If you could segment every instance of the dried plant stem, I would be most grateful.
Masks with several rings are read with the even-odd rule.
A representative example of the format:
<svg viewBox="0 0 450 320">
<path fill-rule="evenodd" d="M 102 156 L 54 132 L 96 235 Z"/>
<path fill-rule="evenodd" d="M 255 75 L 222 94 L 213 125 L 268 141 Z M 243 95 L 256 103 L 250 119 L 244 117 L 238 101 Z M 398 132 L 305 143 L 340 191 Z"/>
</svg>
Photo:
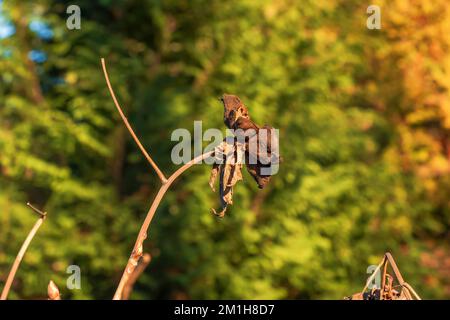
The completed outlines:
<svg viewBox="0 0 450 320">
<path fill-rule="evenodd" d="M 150 164 L 156 172 L 162 183 L 164 184 L 168 181 L 164 175 L 156 164 L 147 152 L 137 137 L 123 112 L 111 86 L 109 78 L 106 67 L 104 58 L 101 58 L 101 61 L 104 74 L 109 90 L 115 105 L 122 119 L 131 135 L 145 157 Z"/>
<path fill-rule="evenodd" d="M 16 273 L 26 251 L 33 238 L 43 222 L 46 217 L 46 212 L 43 212 L 37 209 L 29 203 L 26 204 L 35 211 L 40 216 L 29 233 L 21 247 L 12 266 L 1 295 L 0 300 L 6 300 L 13 281 Z"/>
<path fill-rule="evenodd" d="M 122 297 L 123 300 L 128 300 L 131 294 L 133 287 L 135 283 L 139 277 L 144 271 L 151 261 L 151 255 L 147 253 L 145 253 L 140 260 L 138 265 L 132 274 L 128 279 L 124 286 Z"/>
<path fill-rule="evenodd" d="M 158 206 L 166 192 L 174 181 L 185 171 L 195 164 L 212 155 L 214 151 L 209 152 L 199 156 L 190 161 L 174 172 L 168 179 L 166 183 L 161 186 L 149 210 L 140 230 L 131 255 L 129 259 L 113 299 L 116 300 L 121 300 L 123 289 L 129 278 L 138 264 L 139 259 L 142 254 L 143 241 L 147 238 L 147 231 Z"/>
<path fill-rule="evenodd" d="M 383 271 L 381 279 L 383 286 L 387 272 L 388 263 L 389 263 L 401 287 L 407 289 L 403 291 L 405 295 L 408 300 L 412 300 L 412 295 L 414 295 L 414 299 L 421 300 L 420 296 L 416 293 L 414 289 L 406 282 L 404 280 L 392 255 L 388 252 L 386 252 L 381 262 L 377 267 L 370 277 L 367 279 L 366 284 L 362 291 L 362 293 L 366 292 L 370 283 L 372 282 L 383 266 Z"/>
<path fill-rule="evenodd" d="M 123 297 L 123 291 L 126 284 L 128 283 L 138 264 L 143 252 L 143 242 L 147 237 L 147 232 L 154 215 L 164 195 L 174 181 L 185 171 L 195 164 L 212 155 L 214 151 L 207 152 L 193 159 L 178 169 L 167 179 L 166 179 L 162 173 L 145 150 L 128 122 L 115 96 L 114 92 L 110 83 L 104 59 L 102 58 L 101 60 L 105 78 L 110 92 L 116 107 L 121 116 L 121 117 L 133 138 L 138 145 L 144 155 L 158 174 L 161 180 L 162 184 L 154 200 L 153 201 L 139 232 L 138 236 L 120 281 L 113 298 L 115 300 L 121 300 Z"/>
</svg>

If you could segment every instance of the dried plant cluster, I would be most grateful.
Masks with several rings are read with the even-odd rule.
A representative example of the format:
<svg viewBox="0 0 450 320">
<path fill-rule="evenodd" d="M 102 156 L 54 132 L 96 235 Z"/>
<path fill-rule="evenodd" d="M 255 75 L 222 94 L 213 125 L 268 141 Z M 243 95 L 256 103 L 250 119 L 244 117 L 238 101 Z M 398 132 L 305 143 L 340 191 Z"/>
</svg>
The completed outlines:
<svg viewBox="0 0 450 320">
<path fill-rule="evenodd" d="M 131 135 L 142 152 L 152 167 L 158 175 L 162 184 L 155 198 L 152 203 L 140 230 L 134 246 L 113 299 L 118 300 L 127 298 L 129 294 L 124 292 L 127 284 L 136 282 L 136 277 L 143 271 L 138 271 L 138 266 L 144 264 L 149 264 L 143 258 L 143 243 L 147 236 L 148 229 L 158 206 L 169 187 L 181 174 L 195 164 L 211 156 L 215 157 L 228 156 L 232 153 L 236 155 L 240 153 L 244 153 L 246 157 L 252 156 L 248 151 L 245 145 L 239 145 L 236 141 L 231 144 L 223 143 L 214 150 L 203 154 L 193 159 L 174 172 L 170 177 L 166 178 L 165 176 L 141 144 L 124 114 L 116 98 L 109 79 L 104 59 L 101 59 L 106 82 L 115 105 L 122 119 Z M 213 186 L 215 178 L 220 173 L 220 191 L 222 206 L 222 210 L 218 213 L 214 211 L 218 216 L 223 217 L 227 206 L 232 203 L 232 189 L 236 182 L 242 179 L 241 166 L 243 165 L 238 163 L 232 164 L 225 164 L 214 165 L 212 174 L 209 185 Z M 238 97 L 230 95 L 224 95 L 222 99 L 224 106 L 224 121 L 228 128 L 253 129 L 259 130 L 259 127 L 251 121 L 247 109 L 240 101 Z M 262 188 L 270 181 L 270 176 L 262 175 L 260 171 L 264 164 L 260 163 L 251 166 L 247 165 L 247 169 L 257 182 L 259 187 Z M 279 156 L 270 152 L 271 149 L 269 145 L 269 156 L 276 158 L 275 162 L 279 162 Z M 247 139 L 246 144 L 252 141 Z"/>
<path fill-rule="evenodd" d="M 272 140 L 270 135 L 274 134 L 274 127 L 267 125 L 261 127 L 251 120 L 249 110 L 241 101 L 238 97 L 234 95 L 224 94 L 221 100 L 224 107 L 224 123 L 229 129 L 233 129 L 236 136 L 234 141 L 245 141 L 244 147 L 245 162 L 247 170 L 254 179 L 261 190 L 270 182 L 271 175 L 262 173 L 262 168 L 269 168 L 273 165 L 277 165 L 282 161 L 278 152 L 279 148 L 277 139 Z M 267 135 L 263 140 L 259 134 L 260 129 L 264 129 Z M 273 140 L 277 145 L 271 145 Z M 251 148 L 250 145 L 256 146 L 256 148 Z"/>
<path fill-rule="evenodd" d="M 260 189 L 263 189 L 270 181 L 271 175 L 263 172 L 263 168 L 269 169 L 271 165 L 278 165 L 281 159 L 278 153 L 278 145 L 271 145 L 272 140 L 273 128 L 267 125 L 262 127 L 268 133 L 264 140 L 259 134 L 260 127 L 251 120 L 248 109 L 241 101 L 238 97 L 234 95 L 224 94 L 221 100 L 224 107 L 224 122 L 228 129 L 233 129 L 234 137 L 225 138 L 223 142 L 214 150 L 214 164 L 211 173 L 209 184 L 212 190 L 215 191 L 215 181 L 219 175 L 219 189 L 221 205 L 221 209 L 218 213 L 215 209 L 211 209 L 217 217 L 223 217 L 226 211 L 228 205 L 233 204 L 233 188 L 238 181 L 243 180 L 242 171 L 242 167 L 245 162 L 247 170 L 254 179 Z M 277 144 L 279 140 L 274 140 Z M 264 152 L 260 149 L 264 148 Z M 254 146 L 252 149 L 250 145 Z"/>
<path fill-rule="evenodd" d="M 251 129 L 256 133 L 247 137 L 241 143 L 239 139 L 226 139 L 217 147 L 213 151 L 207 152 L 193 159 L 184 165 L 167 178 L 145 149 L 126 118 L 111 86 L 104 59 L 102 57 L 101 62 L 106 82 L 114 103 L 128 131 L 151 166 L 157 174 L 161 182 L 161 187 L 152 203 L 139 232 L 126 266 L 113 298 L 115 300 L 128 299 L 131 293 L 134 284 L 150 262 L 152 257 L 143 251 L 143 243 L 146 238 L 150 224 L 158 206 L 169 187 L 181 174 L 195 164 L 209 157 L 213 157 L 217 160 L 213 166 L 209 183 L 213 191 L 216 179 L 219 175 L 221 211 L 217 212 L 213 209 L 214 214 L 220 217 L 224 216 L 227 206 L 232 203 L 233 186 L 242 179 L 242 165 L 244 156 L 247 169 L 257 183 L 259 188 L 264 188 L 270 180 L 270 175 L 264 174 L 260 169 L 268 165 L 261 162 L 250 164 L 249 159 L 261 157 L 259 150 L 254 155 L 248 146 L 252 141 L 257 143 L 259 127 L 251 120 L 247 109 L 237 96 L 225 95 L 221 99 L 224 106 L 224 123 L 230 129 L 241 129 L 244 134 Z M 46 213 L 39 210 L 27 203 L 40 217 L 30 232 L 18 254 L 9 274 L 8 278 L 2 292 L 1 299 L 5 301 L 17 270 L 25 252 L 35 234 L 46 217 Z M 50 280 L 47 290 L 48 300 L 60 300 L 61 296 L 58 288 L 54 282 Z M 280 159 L 278 154 L 272 152 L 270 143 L 267 147 L 268 152 L 265 157 L 270 157 L 272 162 L 278 163 Z M 265 125 L 264 129 L 273 129 Z"/>
<path fill-rule="evenodd" d="M 107 85 L 115 105 L 123 121 L 134 140 L 152 167 L 158 175 L 162 184 L 155 197 L 152 203 L 145 219 L 138 234 L 136 241 L 116 291 L 113 298 L 115 300 L 120 300 L 124 298 L 124 290 L 128 283 L 132 278 L 137 266 L 142 263 L 143 249 L 143 243 L 147 236 L 148 229 L 158 206 L 166 192 L 174 181 L 185 171 L 195 164 L 200 162 L 204 159 L 210 157 L 213 153 L 213 151 L 205 153 L 193 159 L 174 172 L 170 177 L 166 178 L 165 176 L 144 148 L 135 133 L 124 114 L 119 104 L 112 88 L 106 68 L 106 64 L 103 58 L 101 60 L 105 78 Z"/>
<path fill-rule="evenodd" d="M 403 278 L 392 255 L 388 251 L 384 256 L 381 262 L 374 271 L 371 276 L 367 279 L 366 284 L 362 291 L 345 298 L 347 300 L 422 300 L 416 292 Z M 369 291 L 369 286 L 374 280 L 377 275 L 382 275 L 381 276 L 381 282 L 378 286 L 374 285 Z M 388 269 L 389 265 L 391 267 L 393 275 L 389 274 Z M 380 273 L 382 268 L 383 270 L 381 274 Z M 397 283 L 395 286 L 394 281 Z"/>
</svg>

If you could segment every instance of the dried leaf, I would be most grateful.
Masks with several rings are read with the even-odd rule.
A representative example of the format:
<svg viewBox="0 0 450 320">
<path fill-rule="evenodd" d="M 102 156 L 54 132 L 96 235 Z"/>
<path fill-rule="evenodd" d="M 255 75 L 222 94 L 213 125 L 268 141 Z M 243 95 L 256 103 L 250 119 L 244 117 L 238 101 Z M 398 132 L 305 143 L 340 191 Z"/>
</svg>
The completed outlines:
<svg viewBox="0 0 450 320">
<path fill-rule="evenodd" d="M 215 187 L 214 185 L 218 175 L 220 166 L 218 164 L 214 164 L 211 172 L 210 177 L 209 184 L 213 192 L 216 192 Z"/>
<path fill-rule="evenodd" d="M 278 139 L 271 140 L 273 134 L 275 134 L 274 129 L 267 125 L 259 130 L 266 130 L 265 137 L 261 139 L 263 136 L 259 134 L 249 138 L 246 147 L 245 160 L 247 170 L 257 183 L 259 188 L 262 189 L 269 183 L 273 171 L 281 161 L 281 159 L 278 153 L 279 145 L 272 145 L 272 143 L 278 143 Z"/>
<path fill-rule="evenodd" d="M 233 188 L 236 183 L 242 179 L 242 159 L 244 152 L 244 145 L 237 142 L 231 144 L 224 141 L 215 149 L 214 156 L 216 161 L 211 172 L 209 184 L 213 191 L 215 191 L 214 184 L 219 174 L 219 188 L 221 204 L 221 211 L 217 212 L 215 209 L 211 209 L 216 216 L 223 217 L 226 211 L 228 205 L 233 204 Z"/>
<path fill-rule="evenodd" d="M 245 161 L 247 170 L 257 183 L 259 188 L 263 189 L 270 181 L 272 169 L 271 165 L 276 165 L 280 163 L 281 159 L 278 153 L 279 146 L 278 145 L 278 139 L 273 139 L 277 145 L 272 145 L 272 135 L 275 134 L 272 127 L 267 125 L 260 127 L 251 120 L 248 109 L 241 101 L 238 97 L 234 95 L 224 94 L 221 100 L 224 106 L 224 122 L 228 128 L 243 132 L 245 133 L 246 140 L 245 149 Z M 261 130 L 267 130 L 266 139 L 260 139 Z M 256 134 L 251 135 L 250 129 Z M 266 152 L 261 152 L 262 149 Z"/>
</svg>

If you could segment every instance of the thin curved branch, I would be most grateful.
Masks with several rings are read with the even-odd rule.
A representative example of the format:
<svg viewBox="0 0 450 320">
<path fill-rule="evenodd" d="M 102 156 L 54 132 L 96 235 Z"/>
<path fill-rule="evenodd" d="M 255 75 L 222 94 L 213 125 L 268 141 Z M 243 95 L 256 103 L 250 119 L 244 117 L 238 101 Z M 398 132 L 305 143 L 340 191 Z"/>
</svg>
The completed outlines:
<svg viewBox="0 0 450 320">
<path fill-rule="evenodd" d="M 137 137 L 123 112 L 111 86 L 104 58 L 101 58 L 101 62 L 106 82 L 112 98 L 117 109 L 122 119 L 131 135 L 145 157 L 150 164 L 156 172 L 162 183 L 164 184 L 168 181 L 165 176 L 147 152 Z"/>
<path fill-rule="evenodd" d="M 101 58 L 103 71 L 108 88 L 115 105 L 125 125 L 136 143 L 139 147 L 146 158 L 158 175 L 162 183 L 162 185 L 159 190 L 148 211 L 140 230 L 132 251 L 113 298 L 115 300 L 121 300 L 123 297 L 123 291 L 125 286 L 129 281 L 139 262 L 139 260 L 142 256 L 144 240 L 147 238 L 147 232 L 154 215 L 164 195 L 174 181 L 185 171 L 195 164 L 212 155 L 214 151 L 207 152 L 193 159 L 177 170 L 167 179 L 144 148 L 137 137 L 128 121 L 119 104 L 112 88 L 106 69 L 105 59 Z"/>
<path fill-rule="evenodd" d="M 26 238 L 19 251 L 13 264 L 7 279 L 1 295 L 0 300 L 6 300 L 10 289 L 19 266 L 28 247 L 36 233 L 45 219 L 47 214 L 46 212 L 43 212 L 33 206 L 29 203 L 26 204 L 40 216 Z"/>
<path fill-rule="evenodd" d="M 214 149 L 197 157 L 190 161 L 174 172 L 168 179 L 166 183 L 161 186 L 149 210 L 140 230 L 131 255 L 129 259 L 113 299 L 116 300 L 121 300 L 123 289 L 130 276 L 134 271 L 142 254 L 143 241 L 147 238 L 147 232 L 156 210 L 164 195 L 171 185 L 182 173 L 197 163 L 202 161 L 202 160 L 211 156 L 214 152 Z"/>
<path fill-rule="evenodd" d="M 193 159 L 177 170 L 167 179 L 165 177 L 145 150 L 137 137 L 118 103 L 111 85 L 106 68 L 105 60 L 101 58 L 102 66 L 107 84 L 115 105 L 120 115 L 128 130 L 144 155 L 157 173 L 161 180 L 162 184 L 155 198 L 152 203 L 150 208 L 138 234 L 135 244 L 113 298 L 115 300 L 121 300 L 123 297 L 123 291 L 125 286 L 130 280 L 131 275 L 133 274 L 143 253 L 143 243 L 147 236 L 147 232 L 154 215 L 164 195 L 174 181 L 185 171 L 195 164 L 211 156 L 214 152 L 214 150 L 203 154 Z"/>
<path fill-rule="evenodd" d="M 131 294 L 133 287 L 135 283 L 139 277 L 144 271 L 151 261 L 151 255 L 147 253 L 145 253 L 140 260 L 138 265 L 124 286 L 122 297 L 123 300 L 128 300 Z"/>
</svg>

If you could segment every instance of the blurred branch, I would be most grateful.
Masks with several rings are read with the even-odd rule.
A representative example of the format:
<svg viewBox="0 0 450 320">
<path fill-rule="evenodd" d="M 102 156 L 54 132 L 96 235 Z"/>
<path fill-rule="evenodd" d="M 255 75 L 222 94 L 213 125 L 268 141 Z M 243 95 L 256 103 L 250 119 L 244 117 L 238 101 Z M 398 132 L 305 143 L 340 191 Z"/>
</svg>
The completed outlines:
<svg viewBox="0 0 450 320">
<path fill-rule="evenodd" d="M 207 152 L 193 159 L 177 170 L 167 179 L 164 176 L 142 146 L 135 134 L 117 101 L 109 80 L 104 59 L 101 57 L 101 61 L 106 81 L 113 100 L 127 128 L 144 155 L 158 174 L 161 180 L 162 184 L 154 200 L 153 201 L 139 232 L 138 236 L 120 281 L 113 298 L 115 300 L 121 300 L 123 297 L 124 286 L 128 283 L 138 264 L 139 260 L 142 256 L 143 248 L 143 243 L 147 236 L 147 232 L 154 215 L 164 195 L 174 181 L 185 171 L 195 164 L 212 155 L 214 151 Z"/>
<path fill-rule="evenodd" d="M 147 253 L 145 253 L 140 260 L 138 265 L 134 271 L 128 279 L 124 286 L 122 297 L 123 300 L 128 300 L 131 294 L 133 287 L 135 283 L 139 277 L 144 271 L 151 261 L 151 255 Z"/>
<path fill-rule="evenodd" d="M 44 212 L 43 212 L 32 205 L 31 203 L 27 202 L 27 206 L 28 206 L 41 217 L 47 216 L 45 215 L 48 213 Z"/>
<path fill-rule="evenodd" d="M 1 295 L 0 300 L 6 300 L 11 286 L 14 279 L 16 273 L 26 251 L 33 238 L 43 222 L 45 220 L 47 213 L 40 210 L 36 208 L 29 203 L 26 204 L 34 211 L 39 214 L 39 218 L 29 233 L 18 253 L 10 271 Z"/>
<path fill-rule="evenodd" d="M 107 85 L 115 105 L 122 119 L 133 138 L 136 143 L 148 161 L 156 172 L 158 176 L 163 184 L 167 182 L 166 178 L 159 168 L 147 152 L 137 137 L 122 110 L 117 100 L 111 85 L 110 82 L 105 63 L 105 59 L 101 58 L 102 67 Z"/>
</svg>

